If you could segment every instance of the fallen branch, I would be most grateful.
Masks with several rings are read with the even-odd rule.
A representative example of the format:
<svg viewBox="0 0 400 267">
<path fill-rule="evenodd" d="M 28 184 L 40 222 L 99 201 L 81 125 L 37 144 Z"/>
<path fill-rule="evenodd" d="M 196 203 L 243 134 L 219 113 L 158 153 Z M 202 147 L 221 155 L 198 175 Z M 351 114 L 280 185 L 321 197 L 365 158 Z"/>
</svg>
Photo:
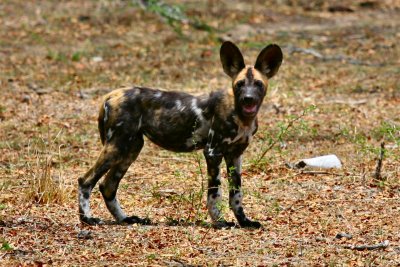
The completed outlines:
<svg viewBox="0 0 400 267">
<path fill-rule="evenodd" d="M 308 49 L 304 48 L 296 47 L 292 45 L 289 45 L 285 48 L 287 48 L 288 54 L 298 53 L 302 53 L 311 55 L 315 57 L 324 61 L 344 61 L 350 64 L 358 65 L 371 66 L 380 67 L 385 65 L 382 63 L 374 63 L 366 62 L 362 61 L 342 55 L 331 56 L 327 56 L 322 54 L 314 49 Z"/>
<path fill-rule="evenodd" d="M 377 159 L 377 163 L 374 175 L 373 174 L 374 179 L 382 181 L 383 180 L 384 180 L 381 173 L 382 168 L 382 164 L 384 157 L 385 147 L 385 143 L 383 142 L 382 141 L 381 145 L 379 158 Z"/>
<path fill-rule="evenodd" d="M 369 250 L 384 249 L 388 247 L 389 246 L 389 242 L 390 241 L 386 240 L 382 242 L 374 245 L 356 245 L 358 246 L 352 245 L 348 245 L 344 246 L 344 248 L 349 249 L 360 251 Z"/>
<path fill-rule="evenodd" d="M 352 239 L 352 235 L 347 233 L 339 233 L 334 237 L 337 239 L 345 238 L 350 239 Z"/>
</svg>

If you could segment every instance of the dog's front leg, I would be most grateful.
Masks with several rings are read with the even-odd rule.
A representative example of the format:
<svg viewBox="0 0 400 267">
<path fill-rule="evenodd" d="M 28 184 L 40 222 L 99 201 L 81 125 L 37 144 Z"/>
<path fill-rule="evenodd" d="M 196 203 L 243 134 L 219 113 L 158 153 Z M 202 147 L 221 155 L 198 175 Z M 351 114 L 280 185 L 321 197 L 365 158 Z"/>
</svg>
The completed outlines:
<svg viewBox="0 0 400 267">
<path fill-rule="evenodd" d="M 221 208 L 222 193 L 220 185 L 221 185 L 220 172 L 220 166 L 222 159 L 222 153 L 219 153 L 216 148 L 212 149 L 208 145 L 204 150 L 204 154 L 206 161 L 207 165 L 208 177 L 208 191 L 207 204 L 208 212 L 212 220 L 214 228 L 221 228 L 230 227 L 236 225 L 232 222 L 228 222 L 224 220 Z"/>
<path fill-rule="evenodd" d="M 226 156 L 225 157 L 228 175 L 229 185 L 229 203 L 231 208 L 241 227 L 258 228 L 262 227 L 260 223 L 256 221 L 252 221 L 247 218 L 244 212 L 242 203 L 243 193 L 241 189 L 241 175 L 242 156 L 235 156 L 234 157 Z"/>
</svg>

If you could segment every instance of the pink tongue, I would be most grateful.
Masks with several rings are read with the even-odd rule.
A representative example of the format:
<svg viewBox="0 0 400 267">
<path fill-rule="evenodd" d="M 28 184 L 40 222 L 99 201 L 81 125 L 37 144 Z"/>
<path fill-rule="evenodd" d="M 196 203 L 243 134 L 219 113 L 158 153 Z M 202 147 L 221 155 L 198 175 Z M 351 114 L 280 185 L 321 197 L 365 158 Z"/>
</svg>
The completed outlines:
<svg viewBox="0 0 400 267">
<path fill-rule="evenodd" d="M 244 106 L 243 108 L 246 113 L 254 113 L 256 111 L 257 107 L 257 105 L 247 105 L 249 106 Z"/>
</svg>

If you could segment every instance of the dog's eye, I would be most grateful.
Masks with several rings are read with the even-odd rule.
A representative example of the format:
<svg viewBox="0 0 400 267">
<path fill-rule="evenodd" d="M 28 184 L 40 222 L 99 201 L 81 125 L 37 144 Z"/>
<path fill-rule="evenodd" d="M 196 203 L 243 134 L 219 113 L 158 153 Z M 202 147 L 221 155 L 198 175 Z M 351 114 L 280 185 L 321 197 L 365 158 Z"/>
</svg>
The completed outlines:
<svg viewBox="0 0 400 267">
<path fill-rule="evenodd" d="M 264 85 L 263 82 L 262 82 L 258 80 L 257 79 L 254 83 L 255 86 L 261 89 L 264 89 Z"/>
<path fill-rule="evenodd" d="M 243 80 L 241 80 L 237 82 L 235 86 L 237 88 L 243 87 L 245 85 L 245 81 Z"/>
</svg>

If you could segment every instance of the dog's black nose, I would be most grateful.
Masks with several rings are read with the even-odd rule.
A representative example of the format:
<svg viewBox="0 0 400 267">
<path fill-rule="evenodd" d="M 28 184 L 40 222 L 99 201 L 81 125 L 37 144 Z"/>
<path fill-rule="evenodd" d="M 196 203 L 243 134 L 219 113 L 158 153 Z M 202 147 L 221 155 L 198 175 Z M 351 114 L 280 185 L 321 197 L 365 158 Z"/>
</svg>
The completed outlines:
<svg viewBox="0 0 400 267">
<path fill-rule="evenodd" d="M 250 105 L 254 103 L 255 101 L 254 102 L 254 97 L 250 96 L 251 95 L 247 95 L 243 97 L 243 104 L 246 105 Z"/>
</svg>

